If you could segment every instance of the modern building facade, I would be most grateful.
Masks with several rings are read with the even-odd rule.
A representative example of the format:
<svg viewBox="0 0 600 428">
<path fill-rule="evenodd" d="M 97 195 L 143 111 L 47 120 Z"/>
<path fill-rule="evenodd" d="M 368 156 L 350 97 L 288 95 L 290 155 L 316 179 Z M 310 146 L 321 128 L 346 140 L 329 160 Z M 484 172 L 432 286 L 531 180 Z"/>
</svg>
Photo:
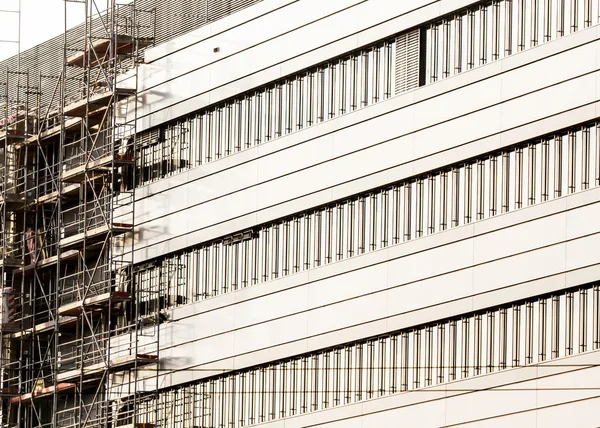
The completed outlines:
<svg viewBox="0 0 600 428">
<path fill-rule="evenodd" d="M 54 315 L 72 317 L 52 324 L 56 345 L 47 396 L 54 409 L 81 419 L 46 418 L 46 426 L 102 426 L 235 428 L 256 425 L 268 427 L 507 426 L 600 426 L 600 243 L 600 4 L 597 0 L 405 0 L 264 0 L 229 10 L 216 20 L 139 47 L 144 62 L 115 75 L 113 111 L 125 109 L 122 120 L 114 114 L 111 152 L 110 185 L 112 219 L 106 234 L 111 256 L 97 256 L 98 239 L 67 229 L 69 213 L 59 219 L 59 249 L 76 251 L 80 234 L 92 255 L 80 258 L 106 264 L 105 288 L 55 305 Z M 70 333 L 72 338 L 101 337 L 97 350 L 106 366 L 102 371 L 85 362 L 87 350 L 77 347 L 81 364 L 60 369 L 65 325 L 88 313 L 102 325 L 94 334 Z M 31 391 L 6 389 L 4 408 L 8 426 L 34 426 L 43 393 L 32 382 Z M 87 160 L 82 173 L 63 167 L 60 177 L 93 176 Z M 82 412 L 97 394 L 104 398 L 85 422 Z M 80 392 L 79 400 L 59 394 L 61 383 Z M 67 135 L 70 106 L 65 103 L 60 135 Z M 27 261 L 11 265 L 10 278 L 27 269 Z M 57 253 L 58 270 L 71 268 Z M 88 95 L 86 116 L 96 114 Z M 106 302 L 89 298 L 109 293 Z M 215 10 L 232 2 L 214 1 Z M 58 271 L 57 293 L 64 292 Z"/>
</svg>

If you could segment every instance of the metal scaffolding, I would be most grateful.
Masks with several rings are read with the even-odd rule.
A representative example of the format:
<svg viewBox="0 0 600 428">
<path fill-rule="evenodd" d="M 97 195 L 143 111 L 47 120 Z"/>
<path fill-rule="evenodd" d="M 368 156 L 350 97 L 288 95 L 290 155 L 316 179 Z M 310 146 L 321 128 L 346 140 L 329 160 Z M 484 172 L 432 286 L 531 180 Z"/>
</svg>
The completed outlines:
<svg viewBox="0 0 600 428">
<path fill-rule="evenodd" d="M 74 41 L 68 38 L 66 27 L 63 48 L 63 69 L 59 76 L 31 75 L 27 71 L 7 69 L 2 89 L 0 128 L 0 271 L 3 281 L 1 299 L 0 382 L 2 427 L 77 427 L 138 426 L 136 406 L 148 397 L 148 392 L 137 391 L 142 367 L 147 378 L 158 376 L 159 290 L 149 287 L 137 289 L 133 280 L 133 264 L 135 177 L 138 67 L 143 49 L 154 44 L 154 26 L 139 23 L 154 22 L 154 10 L 138 10 L 135 0 L 122 5 L 115 0 L 64 0 L 65 24 L 71 11 L 68 3 L 78 3 L 85 29 L 84 36 Z"/>
</svg>

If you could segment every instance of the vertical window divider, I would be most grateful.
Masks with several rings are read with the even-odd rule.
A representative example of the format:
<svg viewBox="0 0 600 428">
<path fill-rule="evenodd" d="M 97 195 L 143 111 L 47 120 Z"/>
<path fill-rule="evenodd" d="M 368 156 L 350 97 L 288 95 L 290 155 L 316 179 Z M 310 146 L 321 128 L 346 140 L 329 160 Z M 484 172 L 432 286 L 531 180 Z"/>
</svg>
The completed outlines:
<svg viewBox="0 0 600 428">
<path fill-rule="evenodd" d="M 463 54 L 463 14 L 459 14 L 455 16 L 454 23 L 454 36 L 455 34 L 454 43 L 454 74 L 458 74 L 462 72 Z"/>
<path fill-rule="evenodd" d="M 504 0 L 505 6 L 505 16 L 504 39 L 504 46 L 505 56 L 508 56 L 512 54 L 513 38 L 513 0 Z M 553 1 L 549 0 L 547 1 Z"/>
</svg>

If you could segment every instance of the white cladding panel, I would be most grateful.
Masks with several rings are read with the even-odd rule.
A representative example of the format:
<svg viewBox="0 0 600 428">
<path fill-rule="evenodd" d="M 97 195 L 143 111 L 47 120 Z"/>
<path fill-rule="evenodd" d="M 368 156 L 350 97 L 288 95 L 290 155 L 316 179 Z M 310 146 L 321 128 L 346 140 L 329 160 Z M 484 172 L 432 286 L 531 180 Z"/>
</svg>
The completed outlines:
<svg viewBox="0 0 600 428">
<path fill-rule="evenodd" d="M 596 26 L 414 90 L 419 76 L 405 72 L 402 62 L 397 64 L 396 87 L 409 90 L 388 100 L 139 188 L 136 210 L 137 237 L 135 259 L 137 263 L 241 231 L 327 203 L 598 118 L 600 29 Z M 166 388 L 452 317 L 596 281 L 600 274 L 600 241 L 600 212 L 600 188 L 585 190 L 578 186 L 577 193 L 486 219 L 326 265 L 169 310 L 169 321 L 160 325 L 160 373 L 155 384 L 152 369 L 141 374 L 140 389 Z M 316 1 L 268 0 L 150 51 L 140 77 L 142 107 L 139 129 L 145 129 L 212 104 L 375 41 L 386 38 L 473 2 L 457 0 L 422 1 L 350 0 Z M 326 426 L 343 428 L 397 425 L 398 421 L 409 426 L 475 425 L 480 426 L 578 426 L 573 411 L 588 422 L 595 419 L 597 367 L 578 370 L 569 365 L 596 361 L 597 351 L 536 366 L 502 371 L 405 394 L 401 394 L 267 423 L 272 427 Z M 407 62 L 418 63 L 415 53 L 419 31 L 396 43 Z M 153 352 L 155 337 L 142 337 L 139 352 Z M 128 338 L 115 338 L 113 356 L 128 348 Z M 577 385 L 580 389 L 559 392 L 560 387 Z"/>
<path fill-rule="evenodd" d="M 141 67 L 139 81 L 141 108 L 138 112 L 138 132 L 238 94 L 381 39 L 403 31 L 450 11 L 458 9 L 473 2 L 469 0 L 442 0 L 427 2 L 420 0 L 397 1 L 381 0 L 333 0 L 325 2 L 314 0 L 295 2 L 288 0 L 270 0 L 250 7 L 148 52 L 146 58 L 150 63 Z"/>
<path fill-rule="evenodd" d="M 173 385 L 211 375 L 210 367 L 239 369 L 296 354 L 319 349 L 482 308 L 491 298 L 495 305 L 579 284 L 585 277 L 569 278 L 570 271 L 591 269 L 598 275 L 600 253 L 588 250 L 600 245 L 600 225 L 589 221 L 579 225 L 576 231 L 568 230 L 568 225 L 578 218 L 597 218 L 600 213 L 600 187 L 450 230 L 313 270 L 307 275 L 295 275 L 172 310 L 170 322 L 161 326 L 161 386 Z M 167 374 L 169 370 L 178 370 L 188 367 L 196 371 Z"/>
<path fill-rule="evenodd" d="M 135 245 L 137 262 L 213 239 L 322 204 L 471 157 L 596 117 L 597 51 L 600 44 L 596 39 L 597 28 L 591 28 L 562 39 L 416 90 L 358 111 L 141 188 L 136 206 L 136 223 L 139 234 Z M 520 94 L 508 89 L 519 85 L 524 78 L 522 70 L 531 68 L 544 77 L 544 85 L 528 92 L 523 88 Z M 560 67 L 565 62 L 579 64 L 575 67 Z M 563 70 L 557 73 L 542 72 L 556 69 Z"/>
</svg>

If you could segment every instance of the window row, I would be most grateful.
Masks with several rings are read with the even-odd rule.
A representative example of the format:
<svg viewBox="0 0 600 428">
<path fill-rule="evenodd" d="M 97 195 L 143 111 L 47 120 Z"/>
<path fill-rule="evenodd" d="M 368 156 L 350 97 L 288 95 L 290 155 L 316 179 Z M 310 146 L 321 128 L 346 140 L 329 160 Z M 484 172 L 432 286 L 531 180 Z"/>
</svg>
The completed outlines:
<svg viewBox="0 0 600 428">
<path fill-rule="evenodd" d="M 142 185 L 218 159 L 388 98 L 395 94 L 448 77 L 599 23 L 599 0 L 496 0 L 482 2 L 419 29 L 415 29 L 301 72 L 142 134 L 138 137 L 139 147 L 136 157 L 136 185 Z"/>
<path fill-rule="evenodd" d="M 600 185 L 600 123 L 590 123 L 492 153 L 414 178 L 399 182 L 266 224 L 251 230 L 169 256 L 138 268 L 136 282 L 143 289 L 157 290 L 164 297 L 161 306 L 170 307 L 193 302 L 383 248 L 518 209 Z"/>
<path fill-rule="evenodd" d="M 141 147 L 136 157 L 136 168 L 137 184 L 141 185 L 221 158 L 254 146 L 388 98 L 394 94 L 396 58 L 396 47 L 395 38 L 338 58 L 221 104 L 169 124 L 152 137 L 140 137 Z"/>
<path fill-rule="evenodd" d="M 403 331 L 325 350 L 210 379 L 161 393 L 138 406 L 138 422 L 155 424 L 162 427 L 182 428 L 191 426 L 214 427 L 240 427 L 328 408 L 511 368 L 550 360 L 600 348 L 600 285 L 589 285 L 578 289 L 536 298 Z"/>
<path fill-rule="evenodd" d="M 448 77 L 577 31 L 598 23 L 599 2 L 595 0 L 494 0 L 480 3 L 429 25 L 426 31 L 427 54 L 425 82 L 430 83 Z"/>
</svg>

